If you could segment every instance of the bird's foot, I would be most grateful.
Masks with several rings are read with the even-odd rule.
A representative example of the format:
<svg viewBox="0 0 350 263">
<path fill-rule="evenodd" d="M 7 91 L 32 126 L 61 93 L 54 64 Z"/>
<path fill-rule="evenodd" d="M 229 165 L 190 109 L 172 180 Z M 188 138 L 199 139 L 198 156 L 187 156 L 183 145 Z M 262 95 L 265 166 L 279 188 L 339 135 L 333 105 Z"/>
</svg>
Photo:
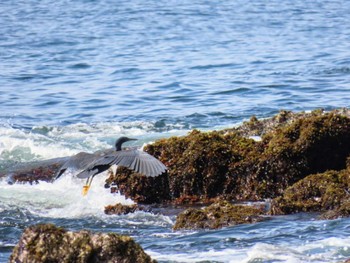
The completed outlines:
<svg viewBox="0 0 350 263">
<path fill-rule="evenodd" d="M 90 188 L 90 185 L 84 185 L 82 191 L 82 195 L 85 196 L 86 196 Z"/>
</svg>

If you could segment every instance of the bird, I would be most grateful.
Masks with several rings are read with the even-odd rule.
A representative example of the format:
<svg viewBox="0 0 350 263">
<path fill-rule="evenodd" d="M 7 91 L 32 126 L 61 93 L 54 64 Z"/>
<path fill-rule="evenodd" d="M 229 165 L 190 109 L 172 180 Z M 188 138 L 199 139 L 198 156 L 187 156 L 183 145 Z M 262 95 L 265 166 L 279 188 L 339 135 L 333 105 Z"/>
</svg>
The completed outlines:
<svg viewBox="0 0 350 263">
<path fill-rule="evenodd" d="M 111 149 L 90 154 L 88 153 L 80 153 L 74 156 L 61 167 L 56 178 L 60 177 L 69 167 L 81 171 L 75 176 L 81 179 L 87 179 L 86 183 L 83 187 L 83 197 L 87 194 L 91 186 L 92 181 L 95 176 L 109 169 L 114 165 L 126 167 L 136 172 L 149 177 L 155 177 L 165 172 L 167 168 L 163 163 L 151 155 L 143 151 L 136 149 L 122 149 L 122 144 L 128 141 L 137 140 L 135 139 L 123 136 L 116 140 L 115 145 L 115 150 Z"/>
</svg>

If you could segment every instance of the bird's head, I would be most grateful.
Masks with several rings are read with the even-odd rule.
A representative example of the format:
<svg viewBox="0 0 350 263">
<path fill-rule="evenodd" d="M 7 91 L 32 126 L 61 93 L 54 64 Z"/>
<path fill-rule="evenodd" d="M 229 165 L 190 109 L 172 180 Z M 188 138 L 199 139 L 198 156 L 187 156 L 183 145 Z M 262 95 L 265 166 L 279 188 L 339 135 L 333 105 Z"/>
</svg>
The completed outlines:
<svg viewBox="0 0 350 263">
<path fill-rule="evenodd" d="M 136 140 L 138 139 L 130 138 L 123 136 L 116 140 L 115 146 L 117 151 L 120 151 L 121 149 L 122 144 L 128 141 L 135 140 Z"/>
</svg>

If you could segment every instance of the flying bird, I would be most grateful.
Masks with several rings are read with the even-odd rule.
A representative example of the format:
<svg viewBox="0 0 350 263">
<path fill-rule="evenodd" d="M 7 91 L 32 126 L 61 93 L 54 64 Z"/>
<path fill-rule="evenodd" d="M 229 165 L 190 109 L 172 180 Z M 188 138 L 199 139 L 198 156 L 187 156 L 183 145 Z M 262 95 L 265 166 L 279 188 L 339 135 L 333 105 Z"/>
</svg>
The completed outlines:
<svg viewBox="0 0 350 263">
<path fill-rule="evenodd" d="M 64 173 L 69 167 L 80 171 L 76 176 L 81 179 L 87 179 L 86 183 L 83 188 L 83 195 L 86 195 L 90 188 L 93 179 L 96 175 L 110 169 L 114 165 L 126 167 L 136 172 L 149 177 L 155 177 L 165 172 L 167 168 L 163 163 L 151 155 L 143 151 L 136 149 L 122 149 L 122 144 L 128 141 L 138 140 L 126 137 L 121 137 L 115 141 L 115 150 L 111 150 L 101 151 L 93 154 L 85 153 L 80 153 L 74 156 L 62 166 L 56 177 L 56 179 Z"/>
</svg>

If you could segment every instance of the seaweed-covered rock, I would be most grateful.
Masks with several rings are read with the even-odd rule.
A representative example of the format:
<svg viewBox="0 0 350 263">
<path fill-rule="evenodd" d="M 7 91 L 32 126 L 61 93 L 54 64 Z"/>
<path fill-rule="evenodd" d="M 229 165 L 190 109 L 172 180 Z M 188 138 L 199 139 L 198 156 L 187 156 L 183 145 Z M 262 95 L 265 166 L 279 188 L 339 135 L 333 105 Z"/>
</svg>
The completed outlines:
<svg viewBox="0 0 350 263">
<path fill-rule="evenodd" d="M 321 214 L 318 218 L 319 219 L 324 220 L 328 220 L 340 218 L 350 217 L 350 200 L 345 200 L 340 206 L 332 210 L 330 210 Z"/>
<path fill-rule="evenodd" d="M 232 165 L 239 163 L 245 160 L 252 160 L 258 157 L 256 153 L 258 148 L 255 141 L 241 136 L 234 132 L 225 134 L 216 131 L 210 132 L 200 132 L 195 130 L 186 136 L 180 137 L 175 137 L 165 140 L 160 140 L 146 148 L 151 154 L 158 155 L 160 159 L 164 160 L 169 169 L 168 173 L 169 181 L 169 188 L 172 199 L 175 200 L 184 196 L 197 196 L 203 200 L 217 197 L 232 192 L 226 186 L 232 174 L 230 170 Z"/>
<path fill-rule="evenodd" d="M 147 177 L 141 174 L 136 173 L 129 169 L 125 167 L 118 167 L 116 175 L 110 173 L 106 181 L 107 185 L 115 185 L 115 187 L 111 188 L 111 192 L 119 191 L 128 198 L 130 198 L 134 201 L 138 203 L 150 204 L 153 203 L 160 203 L 165 202 L 171 199 L 169 188 L 168 177 L 165 173 L 156 177 Z"/>
<path fill-rule="evenodd" d="M 293 184 L 299 180 L 310 174 L 322 172 L 332 169 L 338 170 L 346 168 L 346 159 L 350 152 L 350 119 L 340 115 L 332 113 L 327 113 L 308 117 L 304 119 L 300 119 L 287 126 L 265 135 L 262 142 L 265 147 L 265 149 L 259 160 L 257 172 L 251 176 L 250 180 L 255 182 L 253 193 L 255 192 L 257 196 L 268 197 L 272 198 L 282 194 L 285 188 Z"/>
<path fill-rule="evenodd" d="M 277 114 L 269 118 L 259 119 L 255 116 L 252 116 L 249 121 L 246 121 L 241 125 L 232 129 L 226 129 L 225 131 L 233 130 L 238 132 L 242 136 L 248 137 L 251 136 L 262 136 L 275 130 L 279 128 L 282 128 L 293 123 L 295 121 L 304 118 L 309 117 L 310 113 L 303 112 L 299 112 L 295 113 L 291 111 L 282 110 Z M 317 113 L 322 113 L 322 110 L 318 110 Z"/>
<path fill-rule="evenodd" d="M 292 187 L 287 188 L 282 196 L 277 198 L 272 201 L 271 210 L 271 214 L 288 214 L 300 212 L 322 211 L 335 210 L 324 216 L 329 218 L 337 216 L 335 214 L 344 215 L 349 212 L 349 201 L 350 196 L 349 192 L 350 184 L 350 168 L 339 171 L 332 170 L 322 173 L 310 175 L 291 186 Z"/>
<path fill-rule="evenodd" d="M 242 171 L 240 169 L 243 162 L 248 163 L 255 163 L 259 155 L 260 149 L 258 143 L 251 139 L 243 137 L 234 132 L 224 133 L 215 131 L 211 132 L 200 132 L 195 130 L 186 136 L 182 137 L 173 137 L 167 140 L 161 140 L 147 147 L 147 150 L 165 160 L 169 168 L 168 174 L 169 180 L 169 189 L 173 200 L 179 200 L 183 196 L 196 196 L 203 200 L 230 195 L 233 191 L 240 187 L 237 183 L 237 178 L 231 171 L 233 166 L 243 176 L 249 173 L 249 169 Z"/>
<path fill-rule="evenodd" d="M 46 262 L 55 263 L 82 262 L 122 262 L 126 263 L 143 262 L 154 262 L 131 237 L 110 233 L 99 233 L 93 234 L 88 231 L 71 232 L 50 224 L 45 224 L 28 227 L 24 232 L 19 242 L 15 247 L 10 258 L 10 263 L 25 262 L 39 263 Z"/>
<path fill-rule="evenodd" d="M 203 201 L 219 197 L 224 199 L 245 200 L 258 200 L 280 196 L 286 188 L 310 174 L 323 172 L 330 169 L 338 170 L 346 168 L 346 157 L 350 155 L 350 118 L 336 112 L 325 113 L 321 111 L 315 111 L 301 118 L 295 118 L 290 122 L 285 121 L 291 113 L 280 114 L 277 119 L 284 124 L 264 135 L 262 141 L 257 141 L 241 136 L 239 132 L 234 130 L 203 132 L 195 130 L 185 136 L 159 140 L 153 144 L 146 146 L 145 150 L 158 158 L 168 166 L 168 173 L 158 178 L 148 178 L 125 172 L 110 180 L 118 185 L 122 193 L 136 201 L 148 203 L 170 201 L 176 203 L 189 197 L 193 200 Z"/>
<path fill-rule="evenodd" d="M 238 205 L 234 205 L 226 201 L 220 201 L 222 202 L 215 203 L 209 206 L 202 209 L 198 209 L 190 208 L 184 211 L 177 216 L 176 222 L 173 228 L 174 230 L 183 229 L 196 229 L 201 228 L 214 229 L 222 227 L 246 223 L 252 223 L 260 221 L 264 219 L 261 215 L 263 214 L 263 209 L 250 206 Z"/>
<path fill-rule="evenodd" d="M 119 203 L 118 203 L 114 205 L 110 205 L 106 206 L 104 210 L 105 214 L 111 215 L 114 214 L 119 215 L 123 215 L 131 213 L 133 213 L 136 211 L 141 211 L 144 209 L 136 204 L 130 205 L 123 205 Z"/>
<path fill-rule="evenodd" d="M 225 129 L 224 132 L 232 131 L 232 130 L 236 131 L 241 135 L 246 137 L 253 136 L 264 136 L 264 135 L 289 125 L 298 120 L 307 118 L 315 116 L 320 116 L 328 113 L 323 109 L 317 109 L 310 112 L 294 112 L 290 111 L 282 110 L 277 114 L 269 118 L 263 118 L 259 119 L 255 116 L 252 116 L 249 121 L 245 121 L 242 125 L 231 129 Z M 350 118 L 350 109 L 346 108 L 341 108 L 330 111 L 331 113 L 345 117 Z"/>
<path fill-rule="evenodd" d="M 174 200 L 183 196 L 195 196 L 206 199 L 220 195 L 223 191 L 222 186 L 226 179 L 230 163 L 241 158 L 239 151 L 240 149 L 245 152 L 249 152 L 249 144 L 254 144 L 253 140 L 240 137 L 236 140 L 232 138 L 237 136 L 233 134 L 224 135 L 217 132 L 204 133 L 194 130 L 188 136 L 178 137 L 173 137 L 169 139 L 160 140 L 154 144 L 148 145 L 144 150 L 158 158 L 168 166 L 168 173 L 154 178 L 142 176 L 131 172 L 126 169 L 122 169 L 118 170 L 117 176 L 108 179 L 108 183 L 118 185 L 119 190 L 128 197 L 138 202 L 145 203 L 154 203 L 163 202 L 169 200 Z"/>
</svg>

